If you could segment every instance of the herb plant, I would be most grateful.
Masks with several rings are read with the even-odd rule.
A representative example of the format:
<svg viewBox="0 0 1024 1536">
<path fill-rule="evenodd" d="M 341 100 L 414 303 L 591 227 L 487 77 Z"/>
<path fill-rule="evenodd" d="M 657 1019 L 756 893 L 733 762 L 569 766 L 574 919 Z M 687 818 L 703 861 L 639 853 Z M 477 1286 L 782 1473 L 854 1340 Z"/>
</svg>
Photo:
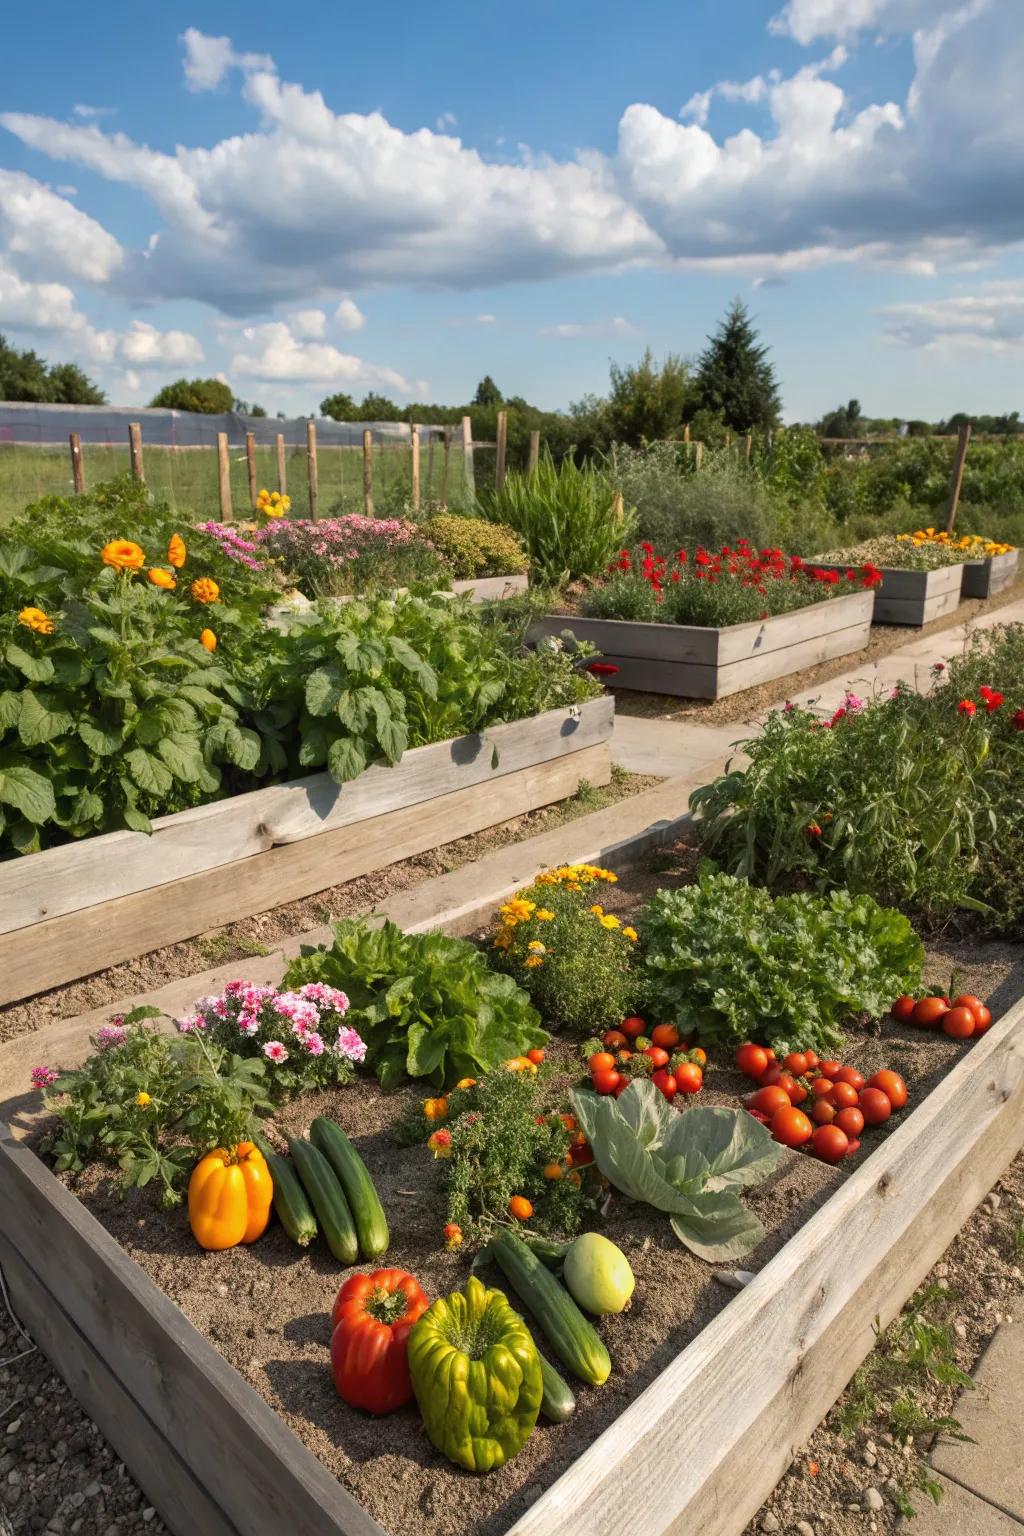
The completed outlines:
<svg viewBox="0 0 1024 1536">
<path fill-rule="evenodd" d="M 550 456 L 543 457 L 531 473 L 510 472 L 501 488 L 482 498 L 480 511 L 490 521 L 512 528 L 524 544 L 540 582 L 557 582 L 581 576 L 595 576 L 606 568 L 620 546 L 629 539 L 634 523 L 633 513 L 623 514 L 615 485 L 604 472 L 591 466 L 579 467 L 570 453 L 556 466 Z"/>
</svg>

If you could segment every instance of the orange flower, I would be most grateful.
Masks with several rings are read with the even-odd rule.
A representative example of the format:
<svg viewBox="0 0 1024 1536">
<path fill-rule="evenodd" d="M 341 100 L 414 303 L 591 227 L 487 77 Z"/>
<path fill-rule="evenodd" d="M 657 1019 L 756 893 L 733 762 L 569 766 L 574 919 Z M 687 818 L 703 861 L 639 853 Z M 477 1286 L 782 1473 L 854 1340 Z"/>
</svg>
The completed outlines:
<svg viewBox="0 0 1024 1536">
<path fill-rule="evenodd" d="M 449 1250 L 454 1250 L 463 1244 L 463 1234 L 460 1226 L 456 1223 L 449 1223 L 444 1226 L 445 1247 Z"/>
<path fill-rule="evenodd" d="M 150 583 L 164 590 L 173 591 L 176 587 L 176 579 L 172 573 L 160 567 L 153 567 L 148 570 L 148 579 Z"/>
<path fill-rule="evenodd" d="M 106 544 L 101 553 L 102 562 L 119 570 L 139 570 L 145 563 L 144 551 L 137 543 L 124 539 L 117 539 Z"/>
<path fill-rule="evenodd" d="M 217 647 L 217 638 L 214 632 L 208 628 L 204 628 L 201 632 L 199 638 L 202 645 L 211 653 L 215 651 Z"/>
<path fill-rule="evenodd" d="M 53 620 L 42 610 L 37 607 L 29 606 L 19 611 L 18 622 L 24 626 L 38 633 L 47 635 L 52 633 L 54 628 Z"/>
<path fill-rule="evenodd" d="M 216 603 L 220 597 L 220 588 L 216 581 L 210 578 L 200 578 L 192 582 L 191 589 L 191 595 L 195 601 L 204 604 Z"/>
<path fill-rule="evenodd" d="M 175 533 L 170 538 L 167 551 L 167 562 L 176 569 L 180 569 L 185 565 L 187 551 L 184 541 L 179 534 Z"/>
</svg>

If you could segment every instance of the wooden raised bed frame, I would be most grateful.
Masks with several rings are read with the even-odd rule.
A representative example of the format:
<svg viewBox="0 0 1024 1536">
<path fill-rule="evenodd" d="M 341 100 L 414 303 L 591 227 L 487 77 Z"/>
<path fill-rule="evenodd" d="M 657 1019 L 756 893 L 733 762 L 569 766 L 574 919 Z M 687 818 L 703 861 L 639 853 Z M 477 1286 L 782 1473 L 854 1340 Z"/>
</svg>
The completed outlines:
<svg viewBox="0 0 1024 1536">
<path fill-rule="evenodd" d="M 732 1301 L 508 1531 L 516 1536 L 737 1536 L 875 1343 L 874 1324 L 890 1322 L 1024 1142 L 1024 1004 L 1012 1007 Z M 0 1128 L 0 1259 L 17 1313 L 177 1536 L 371 1536 L 382 1530 L 42 1162 Z M 767 1338 L 772 1346 L 751 1369 L 752 1352 Z"/>
<path fill-rule="evenodd" d="M 602 786 L 610 781 L 614 701 L 604 696 L 574 709 L 562 708 L 473 735 L 410 750 L 395 767 L 375 766 L 341 788 L 324 772 L 157 819 L 152 835 L 121 830 L 0 863 L 0 1004 L 16 1000 L 221 925 L 296 900 L 571 795 L 583 780 Z"/>
<path fill-rule="evenodd" d="M 1019 555 L 1019 550 L 1013 549 L 1001 555 L 989 557 L 980 561 L 969 561 L 964 565 L 962 594 L 963 598 L 989 598 L 1002 590 L 1016 579 Z"/>
<path fill-rule="evenodd" d="M 861 590 L 763 620 L 721 628 L 547 615 L 531 628 L 531 637 L 557 636 L 568 630 L 579 640 L 592 642 L 601 652 L 604 659 L 620 668 L 617 676 L 609 679 L 611 686 L 695 698 L 717 699 L 859 650 L 867 645 L 875 599 L 873 590 Z"/>
<path fill-rule="evenodd" d="M 967 567 L 962 562 L 930 570 L 908 570 L 881 566 L 883 580 L 876 590 L 873 623 L 919 627 L 955 610 L 962 598 L 962 588 Z M 846 567 L 825 565 L 820 568 L 843 571 Z"/>
</svg>

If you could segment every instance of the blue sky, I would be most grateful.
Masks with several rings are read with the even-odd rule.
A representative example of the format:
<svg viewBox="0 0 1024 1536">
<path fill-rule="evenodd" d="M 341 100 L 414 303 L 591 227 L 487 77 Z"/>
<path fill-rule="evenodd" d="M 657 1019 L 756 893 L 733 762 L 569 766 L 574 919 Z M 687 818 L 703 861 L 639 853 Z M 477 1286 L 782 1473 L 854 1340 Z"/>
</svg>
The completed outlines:
<svg viewBox="0 0 1024 1536">
<path fill-rule="evenodd" d="M 139 403 L 180 373 L 223 374 L 240 396 L 289 413 L 311 411 L 332 390 L 459 403 L 489 371 L 504 389 L 553 408 L 607 386 L 608 360 L 631 361 L 643 351 L 695 353 L 734 294 L 749 301 L 778 366 L 788 418 L 809 418 L 853 395 L 872 413 L 928 416 L 1019 407 L 1024 335 L 1024 40 L 1013 0 L 642 0 L 636 5 L 527 0 L 512 13 L 451 1 L 439 19 L 401 2 L 379 12 L 317 0 L 288 12 L 261 3 L 145 6 L 96 4 L 85 27 L 80 3 L 52 0 L 9 21 L 0 143 L 0 331 L 52 358 L 75 358 L 121 403 Z"/>
</svg>

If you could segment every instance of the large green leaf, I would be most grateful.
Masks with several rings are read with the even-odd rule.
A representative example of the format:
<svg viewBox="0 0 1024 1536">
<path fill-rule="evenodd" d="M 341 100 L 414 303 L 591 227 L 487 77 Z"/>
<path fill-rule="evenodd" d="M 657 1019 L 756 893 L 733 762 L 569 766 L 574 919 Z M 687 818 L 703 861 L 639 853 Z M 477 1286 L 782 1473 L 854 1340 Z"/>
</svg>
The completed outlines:
<svg viewBox="0 0 1024 1536">
<path fill-rule="evenodd" d="M 0 803 L 11 806 L 32 823 L 41 825 L 54 818 L 56 810 L 53 788 L 49 780 L 26 765 L 14 763 L 6 764 L 0 762 Z"/>
<path fill-rule="evenodd" d="M 176 778 L 185 783 L 196 783 L 202 778 L 205 766 L 201 750 L 195 737 L 187 735 L 177 735 L 163 738 L 157 745 L 157 753 Z"/>
<path fill-rule="evenodd" d="M 307 709 L 311 715 L 321 717 L 334 713 L 337 709 L 341 692 L 340 679 L 335 668 L 319 668 L 308 676 L 305 687 L 305 700 Z"/>
<path fill-rule="evenodd" d="M 53 707 L 44 695 L 38 695 L 27 688 L 21 694 L 21 708 L 18 720 L 18 734 L 24 746 L 39 746 L 67 733 L 74 725 L 74 718 L 68 711 Z"/>
<path fill-rule="evenodd" d="M 118 750 L 124 744 L 124 732 L 120 726 L 103 726 L 92 720 L 81 720 L 78 726 L 78 735 L 89 750 L 99 756 L 109 756 Z"/>
<path fill-rule="evenodd" d="M 46 656 L 35 656 L 12 640 L 6 645 L 5 656 L 8 663 L 16 668 L 31 682 L 48 682 L 54 677 L 53 662 Z"/>
<path fill-rule="evenodd" d="M 0 732 L 17 725 L 21 707 L 21 693 L 10 690 L 0 691 Z"/>
<path fill-rule="evenodd" d="M 342 784 L 358 777 L 367 767 L 367 757 L 363 743 L 352 737 L 344 737 L 333 741 L 328 752 L 328 768 L 335 781 Z"/>
<path fill-rule="evenodd" d="M 159 759 L 140 747 L 126 754 L 125 763 L 132 780 L 139 789 L 151 795 L 160 796 L 166 795 L 172 787 L 173 779 L 169 770 Z"/>
</svg>

